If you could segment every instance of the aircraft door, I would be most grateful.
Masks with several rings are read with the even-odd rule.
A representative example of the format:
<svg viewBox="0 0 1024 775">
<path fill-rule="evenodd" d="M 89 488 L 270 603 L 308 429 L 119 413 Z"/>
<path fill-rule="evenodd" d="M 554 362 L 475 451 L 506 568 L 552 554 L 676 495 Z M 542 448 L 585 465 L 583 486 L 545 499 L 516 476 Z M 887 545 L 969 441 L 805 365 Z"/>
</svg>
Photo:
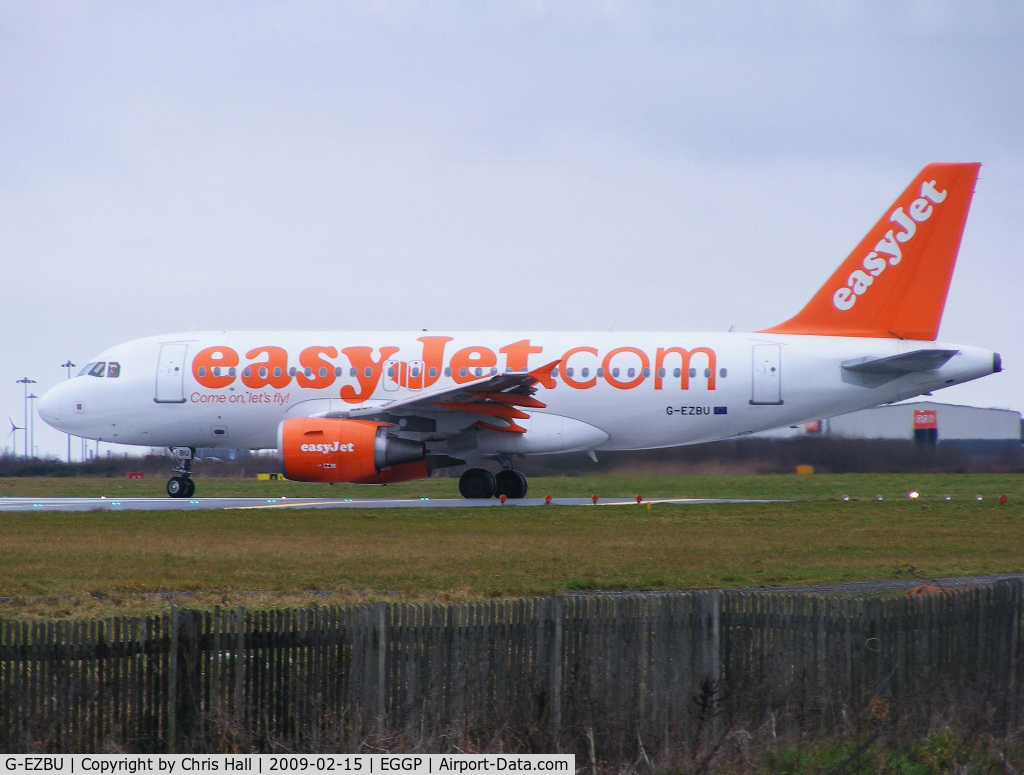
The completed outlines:
<svg viewBox="0 0 1024 775">
<path fill-rule="evenodd" d="M 188 343 L 166 343 L 161 345 L 157 371 L 155 396 L 154 401 L 158 403 L 185 403 L 184 386 L 185 362 Z"/>
<path fill-rule="evenodd" d="M 752 392 L 750 404 L 755 405 L 781 405 L 783 401 L 781 395 L 781 346 L 776 344 L 753 345 L 752 352 L 753 363 Z"/>
</svg>

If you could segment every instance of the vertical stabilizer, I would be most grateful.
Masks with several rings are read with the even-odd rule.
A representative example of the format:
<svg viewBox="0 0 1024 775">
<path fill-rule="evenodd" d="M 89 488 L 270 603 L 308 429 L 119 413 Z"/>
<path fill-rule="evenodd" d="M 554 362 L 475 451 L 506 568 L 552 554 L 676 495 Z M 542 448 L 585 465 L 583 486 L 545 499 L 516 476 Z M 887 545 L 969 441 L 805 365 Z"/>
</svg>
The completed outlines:
<svg viewBox="0 0 1024 775">
<path fill-rule="evenodd" d="M 825 284 L 798 314 L 781 324 L 763 331 L 767 333 L 869 337 L 883 337 L 935 341 L 980 166 L 976 163 L 937 163 L 926 166 Z"/>
</svg>

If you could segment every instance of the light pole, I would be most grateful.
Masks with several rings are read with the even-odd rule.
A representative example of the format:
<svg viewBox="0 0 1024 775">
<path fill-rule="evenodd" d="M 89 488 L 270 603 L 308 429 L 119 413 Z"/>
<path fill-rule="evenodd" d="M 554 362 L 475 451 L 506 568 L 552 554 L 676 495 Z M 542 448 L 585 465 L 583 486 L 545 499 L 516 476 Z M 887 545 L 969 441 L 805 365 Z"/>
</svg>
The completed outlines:
<svg viewBox="0 0 1024 775">
<path fill-rule="evenodd" d="M 28 425 L 28 384 L 36 384 L 36 381 L 26 377 L 16 381 L 17 384 L 23 384 L 24 400 L 24 416 L 25 428 L 27 429 Z M 26 430 L 23 430 L 24 442 L 24 449 L 25 457 L 28 458 L 28 434 Z"/>
<path fill-rule="evenodd" d="M 71 379 L 71 369 L 75 367 L 75 364 L 68 360 L 60 366 L 67 369 L 67 378 Z M 71 462 L 71 435 L 67 433 L 67 461 L 69 465 Z"/>
<path fill-rule="evenodd" d="M 34 444 L 34 427 L 35 419 L 34 400 L 39 397 L 34 394 L 29 394 L 27 397 L 30 406 L 29 417 L 31 422 L 29 426 L 30 440 L 29 448 L 31 452 L 32 457 L 36 458 L 36 448 Z"/>
</svg>

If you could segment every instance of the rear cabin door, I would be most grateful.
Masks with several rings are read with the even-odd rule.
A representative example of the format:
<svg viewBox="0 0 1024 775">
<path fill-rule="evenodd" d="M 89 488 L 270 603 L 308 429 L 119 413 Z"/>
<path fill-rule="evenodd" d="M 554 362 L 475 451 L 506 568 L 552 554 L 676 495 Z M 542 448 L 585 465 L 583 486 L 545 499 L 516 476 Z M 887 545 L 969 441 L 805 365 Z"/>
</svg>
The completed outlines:
<svg viewBox="0 0 1024 775">
<path fill-rule="evenodd" d="M 783 403 L 781 395 L 781 346 L 776 344 L 753 345 L 753 361 L 752 396 L 749 404 L 758 405 L 779 405 Z"/>
<path fill-rule="evenodd" d="M 157 371 L 155 397 L 154 401 L 158 403 L 184 403 L 184 381 L 186 352 L 188 347 L 188 343 L 166 343 L 161 346 Z"/>
</svg>

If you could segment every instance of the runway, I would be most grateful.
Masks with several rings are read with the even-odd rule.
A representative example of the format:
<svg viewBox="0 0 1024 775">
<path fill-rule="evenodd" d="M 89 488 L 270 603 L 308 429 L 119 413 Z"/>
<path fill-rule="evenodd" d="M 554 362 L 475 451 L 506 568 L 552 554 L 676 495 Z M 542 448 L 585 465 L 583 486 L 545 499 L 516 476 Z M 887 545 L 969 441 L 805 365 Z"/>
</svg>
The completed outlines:
<svg viewBox="0 0 1024 775">
<path fill-rule="evenodd" d="M 716 499 L 690 499 L 680 498 L 644 500 L 639 505 L 635 498 L 599 498 L 596 503 L 590 498 L 538 498 L 510 499 L 503 504 L 497 499 L 475 500 L 459 499 L 315 498 L 202 498 L 183 499 L 163 498 L 116 498 L 94 497 L 36 498 L 6 497 L 0 499 L 0 512 L 51 511 L 95 511 L 166 510 L 183 511 L 207 509 L 265 510 L 270 509 L 387 508 L 474 508 L 487 507 L 511 509 L 556 506 L 585 506 L 594 507 L 623 506 L 642 507 L 648 504 L 703 504 L 772 503 L 767 500 Z"/>
</svg>

